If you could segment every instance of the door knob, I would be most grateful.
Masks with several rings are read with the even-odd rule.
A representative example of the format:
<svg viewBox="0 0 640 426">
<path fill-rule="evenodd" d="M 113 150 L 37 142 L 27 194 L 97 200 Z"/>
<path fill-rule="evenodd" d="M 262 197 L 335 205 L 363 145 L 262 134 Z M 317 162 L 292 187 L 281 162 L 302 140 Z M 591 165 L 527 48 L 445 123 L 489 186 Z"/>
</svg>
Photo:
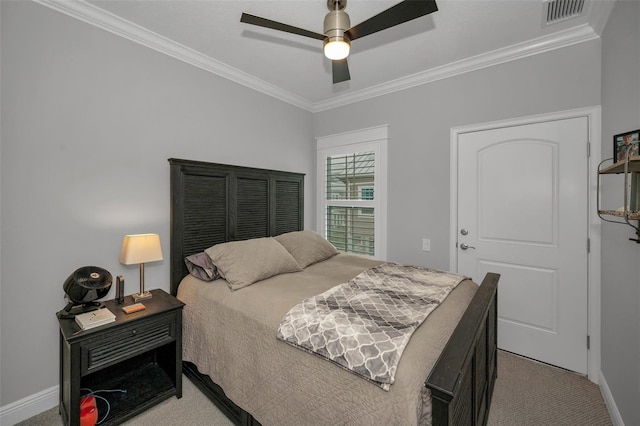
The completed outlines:
<svg viewBox="0 0 640 426">
<path fill-rule="evenodd" d="M 460 234 L 464 236 L 468 235 L 468 230 L 466 228 L 463 228 L 460 230 Z"/>
<path fill-rule="evenodd" d="M 466 243 L 461 243 L 460 246 L 461 249 L 463 250 L 472 249 L 476 249 L 474 248 L 476 247 L 470 246 Z"/>
</svg>

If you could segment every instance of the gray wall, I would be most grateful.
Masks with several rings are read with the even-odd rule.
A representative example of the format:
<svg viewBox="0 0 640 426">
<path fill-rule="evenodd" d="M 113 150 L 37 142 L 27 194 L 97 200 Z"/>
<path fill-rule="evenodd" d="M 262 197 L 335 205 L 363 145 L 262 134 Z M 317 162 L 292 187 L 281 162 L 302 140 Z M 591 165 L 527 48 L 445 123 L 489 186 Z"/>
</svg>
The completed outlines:
<svg viewBox="0 0 640 426">
<path fill-rule="evenodd" d="M 1 277 L 1 384 L 0 407 L 58 385 L 58 331 L 54 313 L 64 307 L 62 283 L 77 267 L 94 264 L 126 278 L 126 294 L 136 293 L 139 283 L 137 265 L 127 267 L 117 262 L 124 234 L 150 232 L 160 233 L 165 260 L 146 265 L 146 287 L 169 290 L 169 158 L 174 157 L 286 170 L 307 173 L 306 192 L 313 195 L 314 189 L 311 113 L 299 109 L 33 3 L 1 1 L 1 94 L 2 98 L 1 181 L 2 208 L 1 227 L 2 272 Z M 305 210 L 313 213 L 313 196 L 308 196 Z M 313 214 L 307 215 L 306 228 L 314 227 Z"/>
<path fill-rule="evenodd" d="M 390 123 L 389 166 L 389 259 L 444 268 L 449 268 L 449 131 L 451 127 L 603 104 L 603 156 L 609 156 L 611 134 L 640 127 L 639 3 L 630 1 L 616 6 L 602 41 L 589 42 L 313 115 L 27 1 L 23 2 L 0 2 L 2 119 L 0 155 L 1 203 L 0 250 L 2 254 L 0 277 L 0 407 L 58 384 L 58 348 L 55 312 L 64 306 L 62 282 L 78 266 L 94 264 L 127 277 L 127 295 L 138 290 L 137 268 L 120 265 L 117 260 L 123 234 L 154 231 L 161 235 L 166 260 L 146 267 L 147 287 L 168 289 L 169 264 L 168 157 L 175 157 L 307 172 L 306 228 L 314 228 L 314 159 L 312 137 Z M 640 398 L 640 294 L 640 247 L 626 240 L 633 234 L 628 226 L 603 225 L 602 306 L 602 370 L 626 424 L 640 424 L 637 402 Z M 432 239 L 432 252 L 422 252 L 420 239 Z"/>
<path fill-rule="evenodd" d="M 450 129 L 454 127 L 582 107 L 600 105 L 600 41 L 596 40 L 566 48 L 420 86 L 407 90 L 319 113 L 314 116 L 314 137 L 389 123 L 388 212 L 388 259 L 392 260 L 444 269 L 449 269 L 449 229 L 451 212 L 449 204 L 450 142 Z M 421 251 L 421 238 L 431 238 L 431 252 Z"/>
<path fill-rule="evenodd" d="M 635 236 L 632 228 L 622 225 L 604 223 L 602 229 L 602 280 L 601 305 L 602 319 L 601 328 L 602 336 L 601 369 L 625 425 L 640 425 L 640 321 L 640 245 L 627 239 Z M 617 1 L 602 37 L 602 95 L 603 141 L 602 158 L 612 157 L 612 135 L 640 128 L 640 1 Z M 613 187 L 609 185 L 605 188 L 607 197 L 602 200 L 615 208 L 623 205 L 621 186 Z M 622 185 L 621 178 L 614 183 Z"/>
</svg>

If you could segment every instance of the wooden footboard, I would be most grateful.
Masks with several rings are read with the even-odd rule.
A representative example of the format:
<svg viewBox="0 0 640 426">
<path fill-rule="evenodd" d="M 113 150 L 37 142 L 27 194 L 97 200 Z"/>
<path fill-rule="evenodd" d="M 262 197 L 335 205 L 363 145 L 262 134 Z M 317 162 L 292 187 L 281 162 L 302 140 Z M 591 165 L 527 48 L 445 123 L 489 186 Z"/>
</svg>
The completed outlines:
<svg viewBox="0 0 640 426">
<path fill-rule="evenodd" d="M 497 371 L 497 286 L 499 274 L 488 273 L 444 349 L 425 384 L 431 391 L 433 410 L 433 425 L 482 425 L 486 424 Z"/>
</svg>

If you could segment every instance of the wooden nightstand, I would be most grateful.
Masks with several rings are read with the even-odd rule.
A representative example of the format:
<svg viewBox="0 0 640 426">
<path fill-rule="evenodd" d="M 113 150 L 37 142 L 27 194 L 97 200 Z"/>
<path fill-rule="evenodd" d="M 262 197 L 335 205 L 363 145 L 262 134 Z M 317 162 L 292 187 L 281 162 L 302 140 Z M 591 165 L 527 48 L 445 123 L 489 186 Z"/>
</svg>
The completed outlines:
<svg viewBox="0 0 640 426">
<path fill-rule="evenodd" d="M 182 308 L 184 304 L 162 290 L 151 290 L 153 298 L 141 302 L 146 306 L 145 310 L 126 315 L 121 308 L 134 303 L 131 296 L 125 297 L 124 304 L 120 305 L 112 300 L 103 303 L 116 317 L 115 322 L 81 332 L 74 319 L 58 319 L 60 331 L 60 401 L 59 410 L 65 424 L 75 426 L 80 424 L 80 397 L 91 390 L 109 401 L 109 414 L 101 425 L 114 425 L 131 418 L 152 406 L 172 396 L 182 398 Z M 108 404 L 98 399 L 98 422 L 105 416 Z M 96 392 L 101 390 L 120 390 L 116 392 Z"/>
</svg>

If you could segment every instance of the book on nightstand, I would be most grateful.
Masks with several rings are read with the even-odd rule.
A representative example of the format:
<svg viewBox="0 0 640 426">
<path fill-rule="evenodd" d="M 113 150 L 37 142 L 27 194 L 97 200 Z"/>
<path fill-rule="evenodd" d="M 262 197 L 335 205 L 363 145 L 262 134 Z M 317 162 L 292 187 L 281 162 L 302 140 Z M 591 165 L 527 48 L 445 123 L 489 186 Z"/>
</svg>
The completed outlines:
<svg viewBox="0 0 640 426">
<path fill-rule="evenodd" d="M 77 323 L 83 330 L 87 330 L 96 327 L 115 321 L 115 315 L 111 311 L 106 308 L 102 308 L 97 310 L 81 314 L 74 316 Z"/>
</svg>

